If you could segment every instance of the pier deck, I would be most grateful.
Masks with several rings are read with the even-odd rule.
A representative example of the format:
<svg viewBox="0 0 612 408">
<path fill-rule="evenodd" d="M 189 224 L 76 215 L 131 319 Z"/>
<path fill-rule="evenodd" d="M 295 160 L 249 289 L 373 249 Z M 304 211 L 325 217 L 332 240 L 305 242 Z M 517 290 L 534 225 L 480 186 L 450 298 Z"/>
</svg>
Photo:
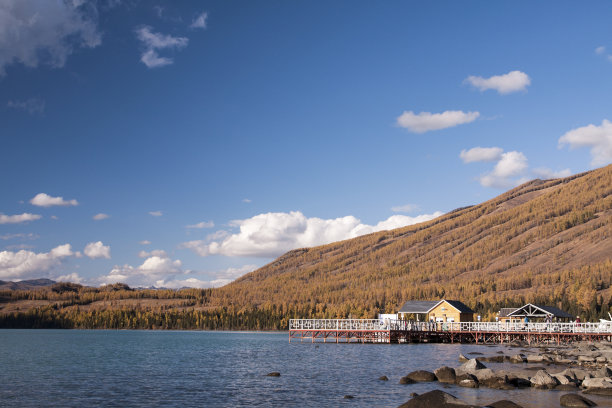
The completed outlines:
<svg viewBox="0 0 612 408">
<path fill-rule="evenodd" d="M 454 322 L 446 323 L 410 322 L 399 320 L 357 319 L 291 319 L 289 323 L 289 341 L 295 340 L 317 342 L 350 343 L 404 343 L 427 342 L 494 344 L 508 343 L 517 340 L 525 341 L 530 344 L 547 343 L 567 343 L 575 341 L 612 341 L 612 323 L 531 323 L 487 322 Z"/>
</svg>

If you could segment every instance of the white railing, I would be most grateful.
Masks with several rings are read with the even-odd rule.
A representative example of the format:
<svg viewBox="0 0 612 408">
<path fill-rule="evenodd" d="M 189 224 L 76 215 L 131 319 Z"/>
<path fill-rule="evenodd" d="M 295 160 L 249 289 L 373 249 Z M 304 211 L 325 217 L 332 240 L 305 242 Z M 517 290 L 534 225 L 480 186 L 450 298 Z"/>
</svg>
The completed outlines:
<svg viewBox="0 0 612 408">
<path fill-rule="evenodd" d="M 445 323 L 439 322 L 412 322 L 403 320 L 355 319 L 291 319 L 289 323 L 289 330 L 350 330 L 354 331 L 365 330 L 401 330 L 416 331 L 491 332 L 529 332 L 568 333 L 583 333 L 612 334 L 612 323 L 532 323 L 510 322 L 449 322 Z"/>
</svg>

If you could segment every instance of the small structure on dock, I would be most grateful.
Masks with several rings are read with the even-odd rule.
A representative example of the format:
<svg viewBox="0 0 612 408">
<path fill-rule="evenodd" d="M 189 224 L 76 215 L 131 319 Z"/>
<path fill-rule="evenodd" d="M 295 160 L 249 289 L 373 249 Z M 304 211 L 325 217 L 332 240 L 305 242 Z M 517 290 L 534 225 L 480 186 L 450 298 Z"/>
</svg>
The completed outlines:
<svg viewBox="0 0 612 408">
<path fill-rule="evenodd" d="M 415 315 L 417 321 L 428 321 L 432 320 L 436 322 L 470 322 L 474 321 L 474 311 L 460 301 L 443 299 L 438 301 L 414 301 L 416 300 L 407 301 L 398 312 L 399 319 L 406 320 L 409 315 Z"/>
<path fill-rule="evenodd" d="M 498 315 L 500 321 L 522 321 L 526 318 L 530 321 L 544 320 L 548 318 L 557 321 L 569 321 L 573 320 L 573 316 L 562 310 L 552 306 L 537 305 L 529 303 L 521 307 L 507 311 L 508 308 L 501 309 Z"/>
</svg>

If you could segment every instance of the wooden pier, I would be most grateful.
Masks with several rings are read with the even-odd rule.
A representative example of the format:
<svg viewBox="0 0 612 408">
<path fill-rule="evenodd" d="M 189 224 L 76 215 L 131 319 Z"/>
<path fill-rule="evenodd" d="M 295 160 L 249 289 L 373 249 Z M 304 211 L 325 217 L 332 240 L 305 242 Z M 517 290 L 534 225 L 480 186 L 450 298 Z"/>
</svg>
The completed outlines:
<svg viewBox="0 0 612 408">
<path fill-rule="evenodd" d="M 289 341 L 301 341 L 343 343 L 416 343 L 421 342 L 448 343 L 502 344 L 518 340 L 525 341 L 530 344 L 549 343 L 561 344 L 577 341 L 612 341 L 612 323 L 543 323 L 477 322 L 450 322 L 446 323 L 414 322 L 399 320 L 357 319 L 291 319 L 289 323 Z"/>
</svg>

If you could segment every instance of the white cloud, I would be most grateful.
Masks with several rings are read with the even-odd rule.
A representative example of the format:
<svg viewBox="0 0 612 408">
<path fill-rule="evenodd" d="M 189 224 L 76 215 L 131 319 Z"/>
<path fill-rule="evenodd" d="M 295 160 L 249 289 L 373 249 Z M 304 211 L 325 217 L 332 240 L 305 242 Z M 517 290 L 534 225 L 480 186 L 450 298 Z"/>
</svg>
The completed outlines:
<svg viewBox="0 0 612 408">
<path fill-rule="evenodd" d="M 198 17 L 194 19 L 192 23 L 189 27 L 192 28 L 200 28 L 205 29 L 207 26 L 207 20 L 208 16 L 207 12 L 202 12 Z"/>
<path fill-rule="evenodd" d="M 519 91 L 525 91 L 526 89 L 531 83 L 529 76 L 523 72 L 515 70 L 506 74 L 493 76 L 489 78 L 485 78 L 478 76 L 470 76 L 464 81 L 483 91 L 491 89 L 496 91 L 501 94 L 506 94 Z"/>
<path fill-rule="evenodd" d="M 396 206 L 395 206 L 390 209 L 394 212 L 410 213 L 419 209 L 419 206 L 415 204 L 404 204 L 406 205 Z"/>
<path fill-rule="evenodd" d="M 186 228 L 195 229 L 213 228 L 214 226 L 214 222 L 210 221 L 206 222 L 202 222 L 195 224 L 191 225 L 187 225 Z"/>
<path fill-rule="evenodd" d="M 155 256 L 163 258 L 167 258 L 168 257 L 167 253 L 163 250 L 153 250 L 149 252 L 142 250 L 141 250 L 138 255 L 141 258 L 146 258 L 150 257 Z"/>
<path fill-rule="evenodd" d="M 147 240 L 143 240 L 138 243 L 141 245 L 150 245 L 151 243 L 151 241 Z"/>
<path fill-rule="evenodd" d="M 460 157 L 464 163 L 479 162 L 486 162 L 497 161 L 500 159 L 504 149 L 497 147 L 475 147 L 468 150 L 461 150 Z"/>
<path fill-rule="evenodd" d="M 24 213 L 16 215 L 5 215 L 0 212 L 0 224 L 11 224 L 27 222 L 37 220 L 43 217 L 40 215 L 28 213 Z"/>
<path fill-rule="evenodd" d="M 194 278 L 163 280 L 164 279 L 156 281 L 155 286 L 158 287 L 163 287 L 177 289 L 184 287 L 204 288 L 219 287 L 226 285 L 239 277 L 258 268 L 256 265 L 245 265 L 236 269 L 231 267 L 221 272 L 213 273 L 214 279 L 209 280 L 205 280 Z"/>
<path fill-rule="evenodd" d="M 156 282 L 165 280 L 174 275 L 179 275 L 185 273 L 181 268 L 182 264 L 180 260 L 172 260 L 168 257 L 152 256 L 144 261 L 140 266 L 136 267 L 127 264 L 122 266 L 117 265 L 112 269 L 108 275 L 98 278 L 98 282 L 108 284 L 120 282 L 128 284 L 131 286 L 154 286 Z"/>
<path fill-rule="evenodd" d="M 601 55 L 605 53 L 606 49 L 606 47 L 604 46 L 600 46 L 596 48 L 595 51 L 596 54 Z"/>
<path fill-rule="evenodd" d="M 12 100 L 8 101 L 7 106 L 10 108 L 16 109 L 23 110 L 27 112 L 32 115 L 43 115 L 45 108 L 45 101 L 39 98 L 31 98 L 24 101 L 14 101 Z"/>
<path fill-rule="evenodd" d="M 569 168 L 558 171 L 554 171 L 548 168 L 537 168 L 533 170 L 534 175 L 542 179 L 547 179 L 562 178 L 570 176 L 572 174 Z"/>
<path fill-rule="evenodd" d="M 84 280 L 78 273 L 69 273 L 71 274 L 62 275 L 55 277 L 54 280 L 58 282 L 69 282 L 81 284 L 85 281 Z"/>
<path fill-rule="evenodd" d="M 188 38 L 184 37 L 177 37 L 153 32 L 151 27 L 147 26 L 143 26 L 135 30 L 137 38 L 142 42 L 145 48 L 141 56 L 141 61 L 149 68 L 153 68 L 165 66 L 173 63 L 173 59 L 166 57 L 160 57 L 158 54 L 158 50 L 169 49 L 181 49 L 187 46 L 188 42 Z"/>
<path fill-rule="evenodd" d="M 287 251 L 302 247 L 310 247 L 347 239 L 378 231 L 397 228 L 430 220 L 443 214 L 439 212 L 412 217 L 401 215 L 395 215 L 375 225 L 362 224 L 355 216 L 349 216 L 333 219 L 307 218 L 299 211 L 288 213 L 272 213 L 260 214 L 248 219 L 234 221 L 233 224 L 239 226 L 240 232 L 233 234 L 226 233 L 217 240 L 197 240 L 183 243 L 180 247 L 190 249 L 202 256 L 219 254 L 229 256 L 276 257 Z"/>
<path fill-rule="evenodd" d="M 591 124 L 571 130 L 564 134 L 559 140 L 559 148 L 567 144 L 573 149 L 583 147 L 591 147 L 590 151 L 592 159 L 591 164 L 594 166 L 600 166 L 608 164 L 612 161 L 612 123 L 604 118 L 600 126 Z"/>
<path fill-rule="evenodd" d="M 510 151 L 502 154 L 500 159 L 497 163 L 492 171 L 480 177 L 480 184 L 486 187 L 502 188 L 508 188 L 516 186 L 527 181 L 526 177 L 518 177 L 524 174 L 528 167 L 528 161 L 523 153 L 516 151 Z"/>
<path fill-rule="evenodd" d="M 100 258 L 111 259 L 110 252 L 110 246 L 106 246 L 100 241 L 92 242 L 87 244 L 83 252 L 88 257 L 92 259 Z"/>
<path fill-rule="evenodd" d="M 69 244 L 65 244 L 56 247 L 46 253 L 37 253 L 26 250 L 21 250 L 17 252 L 5 251 L 0 252 L 0 279 L 24 279 L 41 277 L 42 274 L 47 274 L 61 264 L 64 258 L 69 257 L 74 255 Z"/>
<path fill-rule="evenodd" d="M 162 211 L 150 211 L 149 214 L 155 217 L 159 217 L 163 215 Z"/>
<path fill-rule="evenodd" d="M 416 114 L 412 111 L 406 111 L 397 118 L 397 124 L 401 127 L 405 128 L 415 133 L 423 133 L 428 131 L 437 130 L 453 127 L 462 124 L 469 123 L 477 119 L 481 113 L 477 112 L 447 111 L 440 113 L 421 112 Z"/>
<path fill-rule="evenodd" d="M 243 201 L 241 202 L 246 203 L 251 203 L 252 201 L 251 199 L 245 198 L 241 200 Z"/>
<path fill-rule="evenodd" d="M 110 218 L 110 215 L 103 213 L 98 213 L 92 217 L 92 219 L 97 221 L 106 219 Z"/>
<path fill-rule="evenodd" d="M 96 23 L 91 17 L 95 14 L 95 3 L 91 2 L 82 5 L 78 2 L 41 0 L 5 0 L 0 3 L 0 76 L 4 75 L 6 66 L 16 63 L 20 63 L 28 67 L 36 67 L 41 64 L 53 67 L 63 67 L 68 56 L 77 48 L 85 47 L 90 48 L 98 46 L 101 42 L 101 37 L 98 32 Z"/>
<path fill-rule="evenodd" d="M 0 239 L 5 240 L 21 239 L 24 240 L 28 239 L 29 240 L 34 240 L 39 238 L 39 235 L 32 233 L 18 233 L 10 234 L 6 234 L 0 235 Z"/>
<path fill-rule="evenodd" d="M 32 205 L 44 207 L 57 206 L 77 206 L 78 204 L 77 200 L 74 199 L 70 200 L 64 200 L 63 197 L 53 197 L 45 193 L 39 193 L 29 201 Z"/>
</svg>

